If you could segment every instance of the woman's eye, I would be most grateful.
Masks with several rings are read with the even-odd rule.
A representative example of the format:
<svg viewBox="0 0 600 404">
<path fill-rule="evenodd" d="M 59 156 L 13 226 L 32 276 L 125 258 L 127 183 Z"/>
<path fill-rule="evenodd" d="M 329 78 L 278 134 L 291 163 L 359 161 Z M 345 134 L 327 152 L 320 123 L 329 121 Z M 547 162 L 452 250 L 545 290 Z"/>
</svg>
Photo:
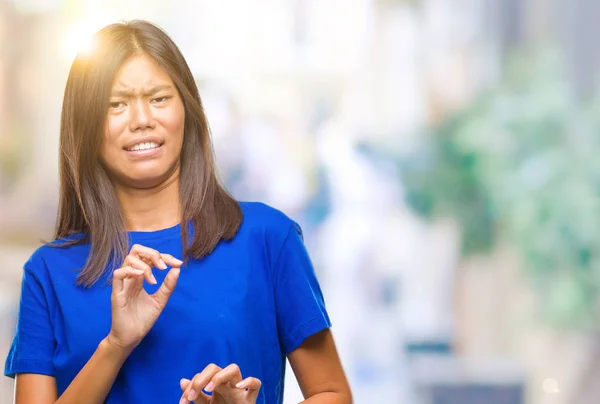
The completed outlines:
<svg viewBox="0 0 600 404">
<path fill-rule="evenodd" d="M 170 98 L 171 97 L 165 96 L 161 97 L 159 97 L 152 100 L 153 103 L 162 103 L 166 101 L 166 100 Z"/>
<path fill-rule="evenodd" d="M 116 109 L 121 107 L 125 105 L 124 102 L 119 101 L 117 102 L 110 102 L 109 104 L 110 108 Z"/>
</svg>

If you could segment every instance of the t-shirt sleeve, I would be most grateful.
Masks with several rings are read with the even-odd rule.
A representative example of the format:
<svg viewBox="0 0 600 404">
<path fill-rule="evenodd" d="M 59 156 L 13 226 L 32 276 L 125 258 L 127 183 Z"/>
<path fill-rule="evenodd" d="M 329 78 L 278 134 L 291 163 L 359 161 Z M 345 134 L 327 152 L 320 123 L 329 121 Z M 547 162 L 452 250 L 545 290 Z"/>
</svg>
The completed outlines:
<svg viewBox="0 0 600 404">
<path fill-rule="evenodd" d="M 52 330 L 47 300 L 42 285 L 37 277 L 29 270 L 25 268 L 23 273 L 20 303 L 15 333 L 5 365 L 5 375 L 12 378 L 19 373 L 33 373 L 54 376 L 53 356 L 56 345 Z"/>
<path fill-rule="evenodd" d="M 322 292 L 315 273 L 314 268 L 303 241 L 301 228 L 295 222 L 289 230 L 276 260 L 274 285 L 277 321 L 279 337 L 285 356 L 298 347 L 299 347 L 306 338 L 318 332 L 331 326 L 330 320 L 326 308 Z"/>
</svg>

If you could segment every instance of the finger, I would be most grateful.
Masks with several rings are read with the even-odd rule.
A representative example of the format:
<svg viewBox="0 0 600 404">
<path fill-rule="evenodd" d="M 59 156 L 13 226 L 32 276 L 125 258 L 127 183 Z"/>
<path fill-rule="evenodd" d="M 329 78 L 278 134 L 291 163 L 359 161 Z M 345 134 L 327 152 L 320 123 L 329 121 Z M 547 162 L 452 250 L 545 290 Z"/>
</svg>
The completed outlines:
<svg viewBox="0 0 600 404">
<path fill-rule="evenodd" d="M 123 286 L 120 292 L 126 294 L 130 294 L 133 289 L 139 289 L 143 283 L 144 279 L 144 271 L 128 266 L 122 267 L 125 271 L 125 277 L 123 280 Z"/>
<path fill-rule="evenodd" d="M 143 270 L 145 279 L 151 284 L 156 284 L 157 281 L 152 272 L 152 268 L 138 257 L 130 253 L 126 258 L 123 265 L 134 267 L 132 268 Z"/>
<path fill-rule="evenodd" d="M 258 391 L 260 388 L 262 384 L 260 380 L 256 378 L 252 377 L 249 377 L 241 381 L 236 384 L 236 387 L 240 389 L 254 390 Z"/>
<path fill-rule="evenodd" d="M 160 253 L 161 257 L 165 263 L 172 267 L 179 267 L 183 265 L 183 261 L 180 260 L 169 254 L 164 253 Z"/>
<path fill-rule="evenodd" d="M 251 402 L 255 402 L 258 396 L 258 394 L 262 384 L 260 380 L 253 377 L 249 377 L 236 384 L 236 387 L 240 389 L 246 389 L 247 393 L 247 399 Z"/>
<path fill-rule="evenodd" d="M 162 269 L 166 269 L 167 267 L 160 254 L 158 251 L 148 247 L 143 246 L 139 244 L 134 244 L 131 249 L 130 254 L 134 254 L 140 257 L 140 258 L 150 260 L 157 268 Z"/>
<path fill-rule="evenodd" d="M 127 266 L 114 270 L 113 275 L 113 283 L 112 290 L 113 294 L 117 294 L 123 291 L 125 284 L 125 280 L 129 277 L 138 277 L 144 274 L 144 271 Z"/>
<path fill-rule="evenodd" d="M 211 392 L 222 386 L 230 385 L 232 387 L 242 380 L 241 370 L 237 364 L 231 364 L 225 368 L 214 376 L 205 388 L 204 391 Z"/>
<path fill-rule="evenodd" d="M 191 380 L 184 378 L 183 377 L 180 381 L 180 387 L 184 392 L 187 388 L 187 387 L 191 381 Z"/>
<path fill-rule="evenodd" d="M 158 290 L 152 295 L 157 302 L 162 311 L 165 306 L 176 286 L 179 278 L 180 268 L 174 266 L 168 273 Z"/>
<path fill-rule="evenodd" d="M 214 364 L 208 364 L 202 372 L 194 376 L 194 377 L 184 393 L 183 397 L 190 401 L 194 401 L 199 397 L 202 392 L 202 390 L 214 376 L 216 374 L 222 370 L 220 367 Z"/>
<path fill-rule="evenodd" d="M 137 292 L 143 289 L 143 285 L 145 277 L 143 273 L 142 275 L 129 276 L 124 279 L 124 283 L 122 293 L 129 296 L 133 296 Z"/>
<path fill-rule="evenodd" d="M 195 404 L 205 404 L 209 402 L 209 396 L 203 393 L 200 393 L 197 398 L 192 402 Z M 184 393 L 187 388 L 190 384 L 191 380 L 184 378 L 183 377 L 180 381 L 180 387 Z M 180 400 L 180 404 L 186 404 L 191 403 L 187 399 L 187 397 L 182 397 Z"/>
</svg>

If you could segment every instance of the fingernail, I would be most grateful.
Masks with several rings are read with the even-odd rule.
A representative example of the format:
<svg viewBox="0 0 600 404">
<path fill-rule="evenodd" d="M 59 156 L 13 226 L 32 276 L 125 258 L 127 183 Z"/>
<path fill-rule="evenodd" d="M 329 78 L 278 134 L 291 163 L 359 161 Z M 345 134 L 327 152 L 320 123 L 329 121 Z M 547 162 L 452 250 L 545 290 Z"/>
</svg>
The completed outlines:
<svg viewBox="0 0 600 404">
<path fill-rule="evenodd" d="M 245 386 L 245 385 L 244 381 L 241 381 L 237 383 L 236 386 L 237 388 L 241 388 Z"/>
<path fill-rule="evenodd" d="M 157 281 L 154 275 L 152 273 L 151 276 L 151 283 L 153 284 L 157 284 Z"/>
<path fill-rule="evenodd" d="M 188 400 L 184 397 L 182 397 L 179 403 L 180 404 L 188 404 Z"/>
<path fill-rule="evenodd" d="M 161 259 L 159 259 L 159 267 L 162 269 L 166 269 L 167 267 L 167 266 L 163 260 Z"/>
<path fill-rule="evenodd" d="M 191 389 L 188 395 L 188 399 L 189 401 L 193 401 L 196 397 L 196 393 L 194 389 Z"/>
<path fill-rule="evenodd" d="M 214 387 L 214 383 L 211 381 L 205 388 L 204 390 L 208 392 L 211 392 Z"/>
<path fill-rule="evenodd" d="M 183 261 L 182 261 L 178 259 L 174 258 L 174 259 L 177 263 L 181 265 L 182 263 L 183 265 Z"/>
</svg>

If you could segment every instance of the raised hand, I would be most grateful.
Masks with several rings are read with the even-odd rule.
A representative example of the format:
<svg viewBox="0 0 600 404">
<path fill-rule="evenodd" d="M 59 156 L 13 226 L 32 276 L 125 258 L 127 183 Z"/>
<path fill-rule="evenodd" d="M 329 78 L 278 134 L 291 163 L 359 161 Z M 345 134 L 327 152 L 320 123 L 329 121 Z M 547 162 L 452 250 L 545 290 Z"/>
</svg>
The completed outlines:
<svg viewBox="0 0 600 404">
<path fill-rule="evenodd" d="M 132 248 L 120 268 L 114 271 L 113 278 L 111 302 L 112 310 L 112 327 L 107 339 L 111 344 L 130 351 L 137 346 L 150 330 L 163 310 L 177 283 L 180 267 L 183 262 L 168 254 L 162 254 L 153 249 L 136 244 Z M 144 279 L 151 284 L 158 283 L 152 273 L 152 266 L 163 270 L 167 268 L 167 264 L 173 267 L 169 272 L 158 290 L 153 294 L 148 294 L 143 287 Z"/>
<path fill-rule="evenodd" d="M 186 379 L 181 379 L 180 387 L 184 391 L 179 404 L 188 404 L 192 402 L 196 404 L 255 404 L 261 385 L 261 381 L 253 377 L 242 379 L 241 371 L 238 365 L 232 364 L 223 369 L 214 364 L 209 364 L 202 372 L 195 375 L 192 380 Z M 212 395 L 207 395 L 203 391 L 212 392 Z"/>
</svg>

